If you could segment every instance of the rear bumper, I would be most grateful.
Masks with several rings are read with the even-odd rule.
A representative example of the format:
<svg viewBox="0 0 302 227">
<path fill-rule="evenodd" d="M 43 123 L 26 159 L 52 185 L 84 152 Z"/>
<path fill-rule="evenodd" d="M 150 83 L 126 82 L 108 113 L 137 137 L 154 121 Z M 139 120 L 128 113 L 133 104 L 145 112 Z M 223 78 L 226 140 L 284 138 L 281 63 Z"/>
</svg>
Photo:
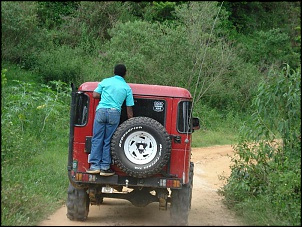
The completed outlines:
<svg viewBox="0 0 302 227">
<path fill-rule="evenodd" d="M 182 179 L 178 178 L 158 177 L 140 178 L 136 178 L 129 176 L 121 176 L 117 175 L 109 176 L 101 176 L 98 174 L 91 174 L 84 172 L 76 172 L 70 171 L 70 178 L 74 183 L 83 185 L 84 184 L 94 184 L 102 186 L 105 185 L 110 185 L 130 187 L 134 187 L 141 186 L 139 187 L 161 188 L 165 188 L 178 189 L 182 188 Z"/>
</svg>

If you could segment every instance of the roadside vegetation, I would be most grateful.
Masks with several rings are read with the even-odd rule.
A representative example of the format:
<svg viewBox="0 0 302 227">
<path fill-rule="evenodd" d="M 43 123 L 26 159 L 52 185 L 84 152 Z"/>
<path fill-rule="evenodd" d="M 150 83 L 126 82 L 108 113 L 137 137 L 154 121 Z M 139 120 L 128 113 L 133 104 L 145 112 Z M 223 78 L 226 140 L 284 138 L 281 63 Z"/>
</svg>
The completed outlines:
<svg viewBox="0 0 302 227">
<path fill-rule="evenodd" d="M 237 211 L 246 221 L 247 225 L 270 225 L 301 226 L 301 30 L 300 26 L 301 2 L 117 2 L 35 2 L 1 1 L 2 39 L 1 94 L 1 225 L 16 226 L 29 226 L 36 225 L 65 203 L 68 185 L 67 168 L 71 82 L 78 86 L 85 81 L 98 81 L 112 75 L 112 66 L 121 62 L 128 66 L 127 82 L 168 85 L 188 88 L 194 99 L 194 115 L 200 118 L 201 129 L 193 133 L 193 147 L 201 147 L 230 144 L 234 147 L 235 154 L 231 167 L 232 173 L 219 192 L 230 209 Z"/>
<path fill-rule="evenodd" d="M 250 119 L 241 126 L 239 130 L 239 138 L 238 142 L 234 147 L 235 155 L 232 159 L 232 163 L 231 168 L 232 172 L 230 177 L 226 179 L 226 183 L 219 192 L 225 197 L 225 201 L 228 206 L 234 208 L 239 214 L 245 216 L 249 225 L 296 226 L 300 225 L 301 219 L 301 72 L 292 70 L 286 65 L 281 72 L 273 73 L 265 80 L 259 83 L 257 95 L 253 99 L 252 106 L 253 112 Z"/>
</svg>

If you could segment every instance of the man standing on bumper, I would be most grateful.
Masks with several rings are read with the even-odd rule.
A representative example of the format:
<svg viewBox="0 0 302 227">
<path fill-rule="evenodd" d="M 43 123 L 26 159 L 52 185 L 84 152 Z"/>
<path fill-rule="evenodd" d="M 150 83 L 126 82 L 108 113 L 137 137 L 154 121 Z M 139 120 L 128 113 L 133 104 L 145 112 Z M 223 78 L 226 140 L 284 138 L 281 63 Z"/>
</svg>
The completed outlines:
<svg viewBox="0 0 302 227">
<path fill-rule="evenodd" d="M 110 169 L 111 161 L 110 147 L 111 139 L 120 122 L 121 108 L 122 104 L 126 99 L 127 114 L 128 118 L 133 118 L 133 111 L 132 106 L 134 106 L 134 101 L 132 91 L 130 87 L 126 82 L 124 78 L 126 74 L 126 67 L 122 64 L 117 64 L 114 69 L 114 76 L 102 80 L 94 91 L 92 96 L 95 98 L 100 98 L 96 111 L 94 123 L 91 152 L 89 158 L 90 168 L 85 172 L 89 173 L 98 174 L 102 176 L 110 176 L 115 174 L 113 170 Z"/>
</svg>

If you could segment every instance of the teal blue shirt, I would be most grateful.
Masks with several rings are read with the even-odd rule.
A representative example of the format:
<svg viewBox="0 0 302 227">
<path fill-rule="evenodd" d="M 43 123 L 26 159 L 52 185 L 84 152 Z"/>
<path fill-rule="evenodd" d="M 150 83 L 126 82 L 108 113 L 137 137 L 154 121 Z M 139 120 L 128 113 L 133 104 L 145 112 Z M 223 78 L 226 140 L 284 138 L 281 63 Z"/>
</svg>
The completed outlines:
<svg viewBox="0 0 302 227">
<path fill-rule="evenodd" d="M 100 108 L 114 108 L 121 112 L 121 107 L 124 101 L 126 100 L 126 106 L 134 106 L 134 101 L 131 87 L 125 82 L 124 78 L 118 75 L 114 75 L 114 76 L 107 78 L 103 79 L 98 85 L 96 89 L 94 91 L 101 94 L 101 98 L 98 105 L 96 109 L 97 110 Z"/>
</svg>

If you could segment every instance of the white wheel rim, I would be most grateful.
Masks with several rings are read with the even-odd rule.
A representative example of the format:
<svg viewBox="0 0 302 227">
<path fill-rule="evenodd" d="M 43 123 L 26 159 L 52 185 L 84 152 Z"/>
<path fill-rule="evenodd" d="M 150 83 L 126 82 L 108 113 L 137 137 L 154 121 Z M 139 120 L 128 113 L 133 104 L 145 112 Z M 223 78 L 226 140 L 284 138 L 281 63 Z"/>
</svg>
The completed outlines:
<svg viewBox="0 0 302 227">
<path fill-rule="evenodd" d="M 129 135 L 125 141 L 124 146 L 124 152 L 129 161 L 130 161 L 135 164 L 139 164 L 142 165 L 148 163 L 153 160 L 157 153 L 157 143 L 154 137 L 150 134 L 144 131 L 138 131 Z"/>
</svg>

